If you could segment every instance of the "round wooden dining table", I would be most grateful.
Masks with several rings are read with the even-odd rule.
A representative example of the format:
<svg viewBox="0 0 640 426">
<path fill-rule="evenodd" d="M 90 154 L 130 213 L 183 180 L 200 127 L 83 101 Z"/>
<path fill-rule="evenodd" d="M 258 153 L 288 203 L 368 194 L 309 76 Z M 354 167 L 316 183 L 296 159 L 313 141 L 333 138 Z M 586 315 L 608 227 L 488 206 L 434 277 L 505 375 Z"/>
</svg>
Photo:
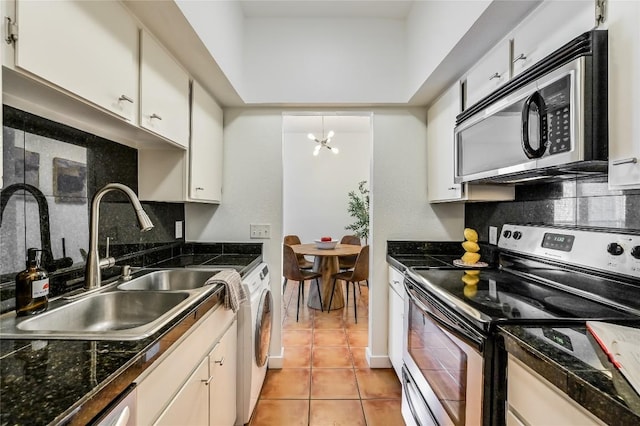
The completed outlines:
<svg viewBox="0 0 640 426">
<path fill-rule="evenodd" d="M 322 296 L 322 304 L 325 309 L 328 309 L 332 287 L 332 275 L 339 272 L 339 267 L 338 256 L 358 255 L 363 247 L 359 245 L 337 244 L 334 249 L 318 249 L 315 243 L 307 244 L 292 245 L 291 247 L 296 254 L 314 256 L 314 265 L 313 270 L 322 274 L 322 281 L 320 285 Z M 308 306 L 315 309 L 321 309 L 320 300 L 317 289 L 315 285 L 311 285 L 308 300 Z M 341 288 L 337 288 L 332 303 L 332 309 L 340 308 L 344 307 L 344 300 Z"/>
</svg>

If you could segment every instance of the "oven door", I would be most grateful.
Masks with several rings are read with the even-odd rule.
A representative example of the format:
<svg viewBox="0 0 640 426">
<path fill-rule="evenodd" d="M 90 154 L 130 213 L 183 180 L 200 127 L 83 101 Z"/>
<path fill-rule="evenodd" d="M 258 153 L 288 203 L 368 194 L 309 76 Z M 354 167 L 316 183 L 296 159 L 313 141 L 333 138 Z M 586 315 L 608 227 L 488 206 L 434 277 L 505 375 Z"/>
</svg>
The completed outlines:
<svg viewBox="0 0 640 426">
<path fill-rule="evenodd" d="M 408 372 L 409 381 L 403 393 L 403 404 L 412 410 L 404 410 L 403 415 L 407 424 L 428 425 L 434 423 L 440 425 L 481 425 L 483 420 L 483 393 L 484 368 L 483 349 L 486 337 L 463 322 L 452 310 L 441 305 L 421 287 L 405 277 L 405 286 L 408 296 L 405 300 L 404 339 L 403 361 Z M 426 408 L 430 415 L 423 419 L 414 414 Z"/>
</svg>

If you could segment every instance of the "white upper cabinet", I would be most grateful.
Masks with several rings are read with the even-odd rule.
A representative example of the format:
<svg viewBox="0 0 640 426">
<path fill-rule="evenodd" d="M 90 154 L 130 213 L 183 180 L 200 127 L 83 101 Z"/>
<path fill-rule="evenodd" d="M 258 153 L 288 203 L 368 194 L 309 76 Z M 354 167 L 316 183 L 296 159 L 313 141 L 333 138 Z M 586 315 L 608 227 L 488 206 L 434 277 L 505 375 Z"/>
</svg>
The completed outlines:
<svg viewBox="0 0 640 426">
<path fill-rule="evenodd" d="M 154 132 L 186 148 L 189 140 L 189 75 L 165 50 L 149 33 L 143 30 L 141 34 L 141 63 L 140 82 L 141 87 L 140 126 Z"/>
<path fill-rule="evenodd" d="M 429 109 L 427 113 L 427 193 L 429 202 L 453 200 L 460 200 L 462 196 L 462 185 L 454 183 L 454 131 L 456 116 L 461 110 L 460 86 L 456 83 L 444 93 Z"/>
<path fill-rule="evenodd" d="M 454 182 L 455 150 L 454 129 L 457 115 L 461 109 L 460 85 L 456 83 L 443 94 L 429 109 L 427 113 L 427 194 L 429 202 L 433 203 L 440 202 L 465 201 L 486 201 L 513 200 L 515 196 L 514 187 L 502 185 L 486 185 L 458 184 Z"/>
<path fill-rule="evenodd" d="M 640 34 L 640 1 L 609 0 L 607 7 L 607 20 L 609 43 L 609 74 L 608 78 L 609 96 L 609 186 L 613 189 L 640 189 L 640 107 L 638 103 L 640 96 Z"/>
<path fill-rule="evenodd" d="M 595 27 L 595 0 L 577 0 L 571 1 L 557 0 L 545 1 L 526 18 L 512 33 L 513 47 L 513 53 L 512 60 L 514 77 L 525 70 L 577 36 Z"/>
<path fill-rule="evenodd" d="M 139 195 L 141 199 L 151 201 L 220 203 L 222 194 L 223 142 L 223 112 L 214 99 L 194 80 L 192 88 L 192 96 L 191 139 L 188 151 L 159 149 L 155 150 L 142 150 L 138 152 L 139 175 Z"/>
<path fill-rule="evenodd" d="M 47 1 L 35 1 L 17 0 L 16 11 L 18 34 L 16 43 L 15 66 L 134 123 L 137 123 L 138 95 L 138 30 L 135 22 L 119 2 L 105 1 L 75 1 L 69 0 Z"/>
<path fill-rule="evenodd" d="M 190 164 L 189 197 L 194 200 L 220 202 L 222 193 L 223 143 L 223 112 L 214 99 L 194 80 L 192 90 L 192 129 L 190 151 Z"/>
<path fill-rule="evenodd" d="M 490 51 L 486 56 L 481 59 L 467 75 L 467 98 L 466 107 L 469 107 L 501 86 L 509 80 L 510 76 L 510 49 L 508 40 L 503 40 Z"/>
</svg>

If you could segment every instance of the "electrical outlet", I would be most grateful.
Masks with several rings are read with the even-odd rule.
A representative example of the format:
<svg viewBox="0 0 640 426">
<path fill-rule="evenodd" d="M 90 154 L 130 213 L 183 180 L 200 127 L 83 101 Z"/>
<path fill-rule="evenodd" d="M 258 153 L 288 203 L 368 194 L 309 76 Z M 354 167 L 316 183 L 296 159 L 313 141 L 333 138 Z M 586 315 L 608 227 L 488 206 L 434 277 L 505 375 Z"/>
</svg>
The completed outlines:
<svg viewBox="0 0 640 426">
<path fill-rule="evenodd" d="M 250 238 L 255 239 L 270 239 L 271 235 L 270 224 L 250 224 Z"/>
<path fill-rule="evenodd" d="M 183 237 L 183 222 L 181 221 L 176 221 L 175 224 L 175 238 L 178 239 Z"/>
<path fill-rule="evenodd" d="M 497 245 L 497 227 L 491 226 L 489 228 L 489 243 L 493 245 Z"/>
</svg>

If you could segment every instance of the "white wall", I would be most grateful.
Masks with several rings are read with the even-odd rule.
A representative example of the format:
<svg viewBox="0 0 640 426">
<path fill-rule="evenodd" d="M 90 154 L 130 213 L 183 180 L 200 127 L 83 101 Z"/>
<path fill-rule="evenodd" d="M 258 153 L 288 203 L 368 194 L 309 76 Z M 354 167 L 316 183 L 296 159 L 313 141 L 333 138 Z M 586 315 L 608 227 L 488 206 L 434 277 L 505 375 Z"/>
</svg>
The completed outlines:
<svg viewBox="0 0 640 426">
<path fill-rule="evenodd" d="M 370 155 L 372 142 L 370 116 L 327 116 L 325 120 L 325 136 L 331 128 L 336 132 L 329 145 L 340 149 L 339 154 L 335 154 L 326 149 L 322 148 L 317 157 L 312 154 L 317 143 L 308 139 L 307 134 L 312 133 L 321 140 L 322 134 L 321 115 L 312 116 L 286 115 L 282 118 L 284 122 L 283 153 L 284 158 L 283 181 L 283 231 L 285 235 L 292 234 L 298 235 L 303 242 L 311 242 L 323 236 L 330 236 L 338 240 L 344 235 L 354 233 L 344 229 L 355 220 L 347 213 L 349 191 L 356 190 L 360 181 L 370 181 Z"/>
<path fill-rule="evenodd" d="M 464 206 L 459 204 L 430 205 L 427 200 L 426 110 L 421 108 L 403 109 L 375 110 L 373 120 L 373 168 L 371 208 L 372 231 L 371 252 L 373 261 L 370 267 L 371 274 L 369 308 L 376 315 L 370 315 L 368 358 L 372 367 L 388 366 L 387 352 L 388 272 L 386 260 L 386 240 L 458 240 L 463 230 L 464 218 Z"/>
<path fill-rule="evenodd" d="M 387 283 L 386 240 L 391 239 L 432 240 L 458 240 L 462 232 L 464 217 L 462 205 L 429 205 L 426 196 L 426 112 L 425 108 L 373 110 L 373 128 L 371 200 L 372 237 L 371 241 L 370 318 L 368 356 L 373 367 L 390 366 L 387 355 Z M 225 163 L 222 204 L 215 206 L 186 204 L 186 237 L 188 241 L 257 241 L 249 239 L 249 223 L 272 223 L 272 238 L 264 241 L 264 257 L 272 272 L 272 289 L 275 296 L 273 338 L 270 352 L 272 356 L 281 356 L 281 300 L 277 296 L 281 294 L 281 249 L 283 209 L 282 184 L 283 169 L 282 142 L 282 110 L 272 109 L 225 109 Z"/>
<path fill-rule="evenodd" d="M 243 43 L 244 17 L 240 3 L 236 1 L 209 1 L 175 0 L 175 2 L 198 35 L 237 92 L 241 93 L 244 85 L 243 68 Z"/>
<path fill-rule="evenodd" d="M 415 1 L 407 20 L 407 48 L 408 98 L 412 97 L 416 92 L 472 26 L 490 4 L 490 0 L 461 0 L 457 1 Z M 455 16 L 455 25 L 452 21 Z"/>
<path fill-rule="evenodd" d="M 246 18 L 245 23 L 244 89 L 241 93 L 245 103 L 343 103 L 406 102 L 405 63 L 405 20 L 394 19 L 280 18 Z"/>
</svg>

